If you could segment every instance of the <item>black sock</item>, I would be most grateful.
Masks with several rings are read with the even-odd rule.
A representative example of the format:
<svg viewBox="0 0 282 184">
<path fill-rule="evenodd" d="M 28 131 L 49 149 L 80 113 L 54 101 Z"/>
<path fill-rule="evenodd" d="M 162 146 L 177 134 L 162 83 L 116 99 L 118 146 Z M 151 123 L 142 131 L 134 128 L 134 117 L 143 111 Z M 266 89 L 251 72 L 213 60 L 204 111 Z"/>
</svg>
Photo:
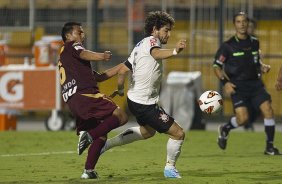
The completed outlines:
<svg viewBox="0 0 282 184">
<path fill-rule="evenodd" d="M 237 128 L 235 127 L 231 124 L 231 121 L 228 122 L 228 123 L 224 125 L 222 129 L 224 129 L 222 130 L 226 133 L 226 137 L 230 131 L 231 130 Z"/>
<path fill-rule="evenodd" d="M 266 140 L 266 144 L 267 148 L 273 147 L 273 144 L 275 132 L 275 126 L 265 126 Z"/>
</svg>

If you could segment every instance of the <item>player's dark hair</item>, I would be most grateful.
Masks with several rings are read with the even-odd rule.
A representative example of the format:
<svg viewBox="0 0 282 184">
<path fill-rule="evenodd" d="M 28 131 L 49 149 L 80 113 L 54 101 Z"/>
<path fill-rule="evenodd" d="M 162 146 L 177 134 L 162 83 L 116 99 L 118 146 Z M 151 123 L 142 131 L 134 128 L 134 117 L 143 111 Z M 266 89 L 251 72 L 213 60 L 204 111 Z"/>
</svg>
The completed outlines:
<svg viewBox="0 0 282 184">
<path fill-rule="evenodd" d="M 69 22 L 65 23 L 62 29 L 61 35 L 62 37 L 62 39 L 65 43 L 66 39 L 66 35 L 67 33 L 71 33 L 73 30 L 73 26 L 81 26 L 81 23 L 73 22 Z"/>
<path fill-rule="evenodd" d="M 237 13 L 233 16 L 233 24 L 235 24 L 235 21 L 238 16 L 245 16 L 248 22 L 249 20 L 248 16 L 245 12 L 241 11 Z"/>
<path fill-rule="evenodd" d="M 152 12 L 149 12 L 148 16 L 146 17 L 144 30 L 145 36 L 150 36 L 152 33 L 154 26 L 155 26 L 157 30 L 158 30 L 164 26 L 168 24 L 170 24 L 170 26 L 173 26 L 175 22 L 175 21 L 172 16 L 167 13 L 163 11 L 156 11 Z"/>
</svg>

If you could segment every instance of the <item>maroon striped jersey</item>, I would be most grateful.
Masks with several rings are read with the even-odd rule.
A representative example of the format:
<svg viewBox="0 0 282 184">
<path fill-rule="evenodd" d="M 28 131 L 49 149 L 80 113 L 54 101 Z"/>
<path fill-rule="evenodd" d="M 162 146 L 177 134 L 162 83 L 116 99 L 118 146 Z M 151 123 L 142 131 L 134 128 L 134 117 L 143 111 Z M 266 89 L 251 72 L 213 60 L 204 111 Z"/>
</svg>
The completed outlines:
<svg viewBox="0 0 282 184">
<path fill-rule="evenodd" d="M 60 78 L 61 90 L 64 101 L 67 102 L 73 94 L 81 92 L 86 93 L 99 93 L 99 91 L 96 80 L 91 67 L 90 61 L 84 60 L 79 57 L 80 53 L 85 49 L 81 43 L 76 42 L 72 41 L 73 42 L 66 42 L 62 48 L 60 55 L 60 59 L 58 62 L 58 66 L 60 73 Z"/>
</svg>

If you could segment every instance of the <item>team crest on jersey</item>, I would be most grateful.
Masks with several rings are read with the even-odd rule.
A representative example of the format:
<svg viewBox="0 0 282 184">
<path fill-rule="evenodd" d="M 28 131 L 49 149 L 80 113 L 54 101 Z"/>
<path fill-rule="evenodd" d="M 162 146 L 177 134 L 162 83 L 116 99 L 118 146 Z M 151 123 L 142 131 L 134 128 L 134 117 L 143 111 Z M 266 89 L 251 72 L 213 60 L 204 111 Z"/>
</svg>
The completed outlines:
<svg viewBox="0 0 282 184">
<path fill-rule="evenodd" d="M 151 38 L 150 41 L 151 47 L 154 46 L 158 45 L 157 44 L 157 39 L 155 38 Z"/>
<path fill-rule="evenodd" d="M 219 60 L 219 61 L 223 63 L 224 62 L 226 58 L 222 55 L 220 55 Z"/>
<path fill-rule="evenodd" d="M 169 120 L 169 116 L 168 115 L 164 113 L 160 113 L 159 118 L 160 119 L 165 123 L 167 123 Z"/>
</svg>

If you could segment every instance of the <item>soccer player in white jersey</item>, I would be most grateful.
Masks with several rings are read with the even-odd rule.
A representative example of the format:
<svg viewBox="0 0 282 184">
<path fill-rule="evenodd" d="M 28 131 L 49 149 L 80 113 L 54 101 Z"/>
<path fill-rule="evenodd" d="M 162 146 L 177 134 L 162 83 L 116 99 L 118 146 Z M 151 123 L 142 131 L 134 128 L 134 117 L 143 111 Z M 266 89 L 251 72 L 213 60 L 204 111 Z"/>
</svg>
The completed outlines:
<svg viewBox="0 0 282 184">
<path fill-rule="evenodd" d="M 176 55 L 182 51 L 186 46 L 186 40 L 182 39 L 178 41 L 175 48 L 171 49 L 162 49 L 162 45 L 167 43 L 171 33 L 171 31 L 175 21 L 168 13 L 159 11 L 149 13 L 145 21 L 145 38 L 138 43 L 135 47 L 119 72 L 117 94 L 122 96 L 124 92 L 124 82 L 126 74 L 130 71 L 132 72 L 131 83 L 127 95 L 128 107 L 135 117 L 140 126 L 136 127 L 131 127 L 115 137 L 107 141 L 101 153 L 113 147 L 130 143 L 139 140 L 147 139 L 154 136 L 156 132 L 168 134 L 169 138 L 167 145 L 167 159 L 164 171 L 164 176 L 168 178 L 181 178 L 181 177 L 175 166 L 178 157 L 179 157 L 185 134 L 183 130 L 176 121 L 161 108 L 158 104 L 163 71 L 162 66 L 162 60 Z"/>
</svg>

